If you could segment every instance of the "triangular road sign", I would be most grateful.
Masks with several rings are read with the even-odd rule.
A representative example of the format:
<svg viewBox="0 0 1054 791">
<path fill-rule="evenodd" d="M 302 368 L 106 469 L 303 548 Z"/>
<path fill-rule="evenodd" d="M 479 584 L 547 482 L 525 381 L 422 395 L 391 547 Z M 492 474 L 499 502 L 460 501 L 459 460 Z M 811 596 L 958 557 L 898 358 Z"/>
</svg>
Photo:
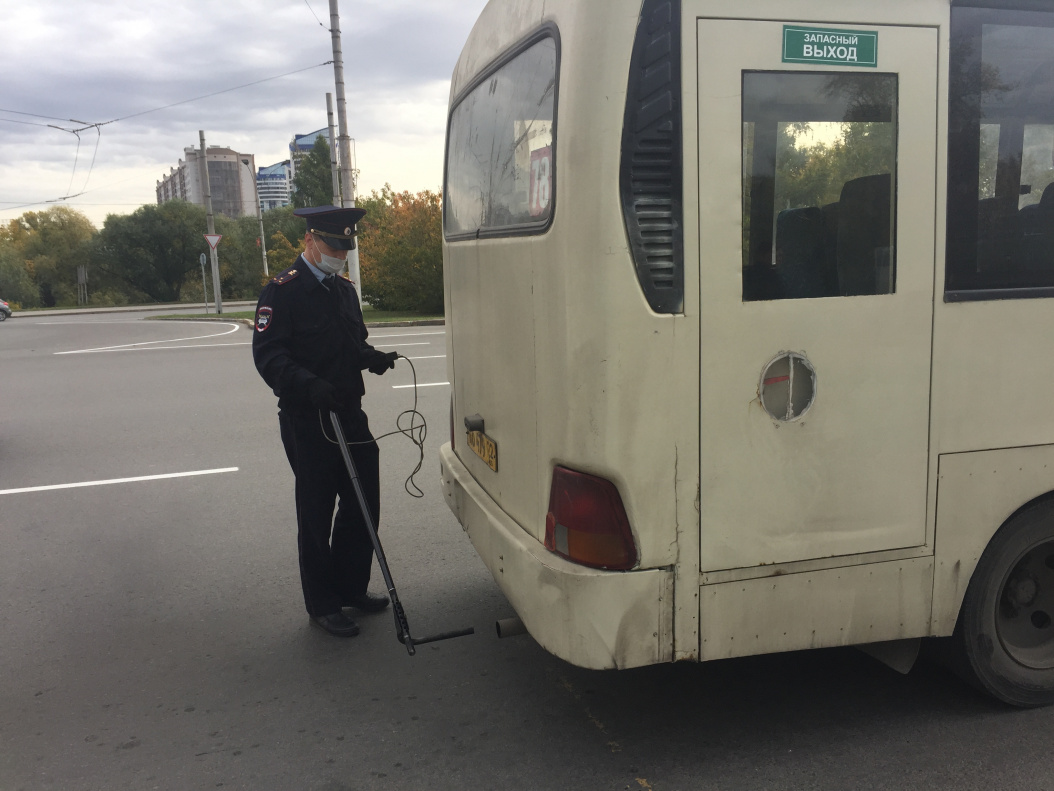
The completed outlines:
<svg viewBox="0 0 1054 791">
<path fill-rule="evenodd" d="M 218 234 L 206 234 L 204 235 L 211 249 L 215 249 L 222 238 L 222 235 Z"/>
</svg>

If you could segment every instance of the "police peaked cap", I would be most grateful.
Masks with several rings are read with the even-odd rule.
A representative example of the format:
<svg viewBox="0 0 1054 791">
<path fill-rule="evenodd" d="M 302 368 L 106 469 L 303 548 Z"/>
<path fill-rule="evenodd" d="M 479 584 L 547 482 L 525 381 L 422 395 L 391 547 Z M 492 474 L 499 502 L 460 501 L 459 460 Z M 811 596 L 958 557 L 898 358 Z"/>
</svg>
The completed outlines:
<svg viewBox="0 0 1054 791">
<path fill-rule="evenodd" d="M 356 223 L 366 215 L 365 210 L 358 208 L 342 208 L 331 205 L 294 209 L 294 215 L 306 219 L 307 232 L 321 237 L 323 242 L 333 249 L 348 250 L 355 249 L 354 239 L 356 232 Z"/>
</svg>

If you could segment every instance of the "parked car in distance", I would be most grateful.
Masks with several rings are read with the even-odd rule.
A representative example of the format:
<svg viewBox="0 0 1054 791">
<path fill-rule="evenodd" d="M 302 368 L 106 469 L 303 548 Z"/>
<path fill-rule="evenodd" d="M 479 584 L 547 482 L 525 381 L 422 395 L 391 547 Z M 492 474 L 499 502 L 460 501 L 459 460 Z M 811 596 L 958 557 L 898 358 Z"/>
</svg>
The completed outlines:
<svg viewBox="0 0 1054 791">
<path fill-rule="evenodd" d="M 3 321 L 12 315 L 12 310 L 9 305 L 6 301 L 0 300 L 0 321 Z"/>
</svg>

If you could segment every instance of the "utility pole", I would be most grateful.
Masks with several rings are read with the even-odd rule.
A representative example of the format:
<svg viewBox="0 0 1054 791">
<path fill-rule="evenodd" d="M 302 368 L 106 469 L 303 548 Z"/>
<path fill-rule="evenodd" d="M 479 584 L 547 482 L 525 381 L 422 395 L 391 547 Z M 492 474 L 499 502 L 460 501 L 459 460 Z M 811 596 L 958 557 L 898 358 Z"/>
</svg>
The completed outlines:
<svg viewBox="0 0 1054 791">
<path fill-rule="evenodd" d="M 88 305 L 88 280 L 87 265 L 78 265 L 77 269 L 78 285 L 78 305 Z"/>
<path fill-rule="evenodd" d="M 210 235 L 215 234 L 215 227 L 207 162 L 207 155 L 204 131 L 199 129 L 200 151 L 200 165 L 202 185 L 205 197 L 207 216 L 207 228 Z M 222 314 L 222 303 L 220 289 L 220 282 L 217 247 L 210 244 L 211 266 L 214 290 L 215 309 L 217 314 Z"/>
<path fill-rule="evenodd" d="M 260 231 L 260 243 L 262 255 L 263 269 L 265 277 L 269 276 L 265 237 L 264 225 L 262 217 L 262 209 L 259 197 L 257 179 L 248 159 L 241 159 L 242 163 L 247 167 L 253 180 L 254 190 L 254 194 L 256 201 L 256 211 L 259 223 Z"/>
<path fill-rule="evenodd" d="M 342 52 L 339 22 L 338 0 L 329 0 L 333 57 L 337 103 L 337 112 L 339 128 L 340 168 L 342 195 L 341 207 L 355 207 L 355 200 L 350 139 L 348 132 Z M 361 305 L 361 285 L 358 248 L 350 251 L 347 259 L 350 279 L 357 289 Z"/>
<path fill-rule="evenodd" d="M 330 143 L 332 184 L 332 203 L 335 207 L 340 205 L 340 190 L 338 169 L 337 142 L 334 125 L 334 115 L 332 98 L 332 93 L 326 93 L 326 97 L 329 139 Z"/>
</svg>

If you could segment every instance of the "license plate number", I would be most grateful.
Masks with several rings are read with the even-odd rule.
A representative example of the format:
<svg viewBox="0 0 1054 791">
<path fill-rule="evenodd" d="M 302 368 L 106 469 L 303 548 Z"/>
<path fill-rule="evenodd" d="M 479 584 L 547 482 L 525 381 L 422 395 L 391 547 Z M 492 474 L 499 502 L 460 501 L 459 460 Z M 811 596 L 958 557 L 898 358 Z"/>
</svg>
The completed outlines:
<svg viewBox="0 0 1054 791">
<path fill-rule="evenodd" d="M 493 471 L 497 472 L 497 445 L 493 440 L 481 432 L 477 431 L 468 432 L 468 445 Z"/>
</svg>

